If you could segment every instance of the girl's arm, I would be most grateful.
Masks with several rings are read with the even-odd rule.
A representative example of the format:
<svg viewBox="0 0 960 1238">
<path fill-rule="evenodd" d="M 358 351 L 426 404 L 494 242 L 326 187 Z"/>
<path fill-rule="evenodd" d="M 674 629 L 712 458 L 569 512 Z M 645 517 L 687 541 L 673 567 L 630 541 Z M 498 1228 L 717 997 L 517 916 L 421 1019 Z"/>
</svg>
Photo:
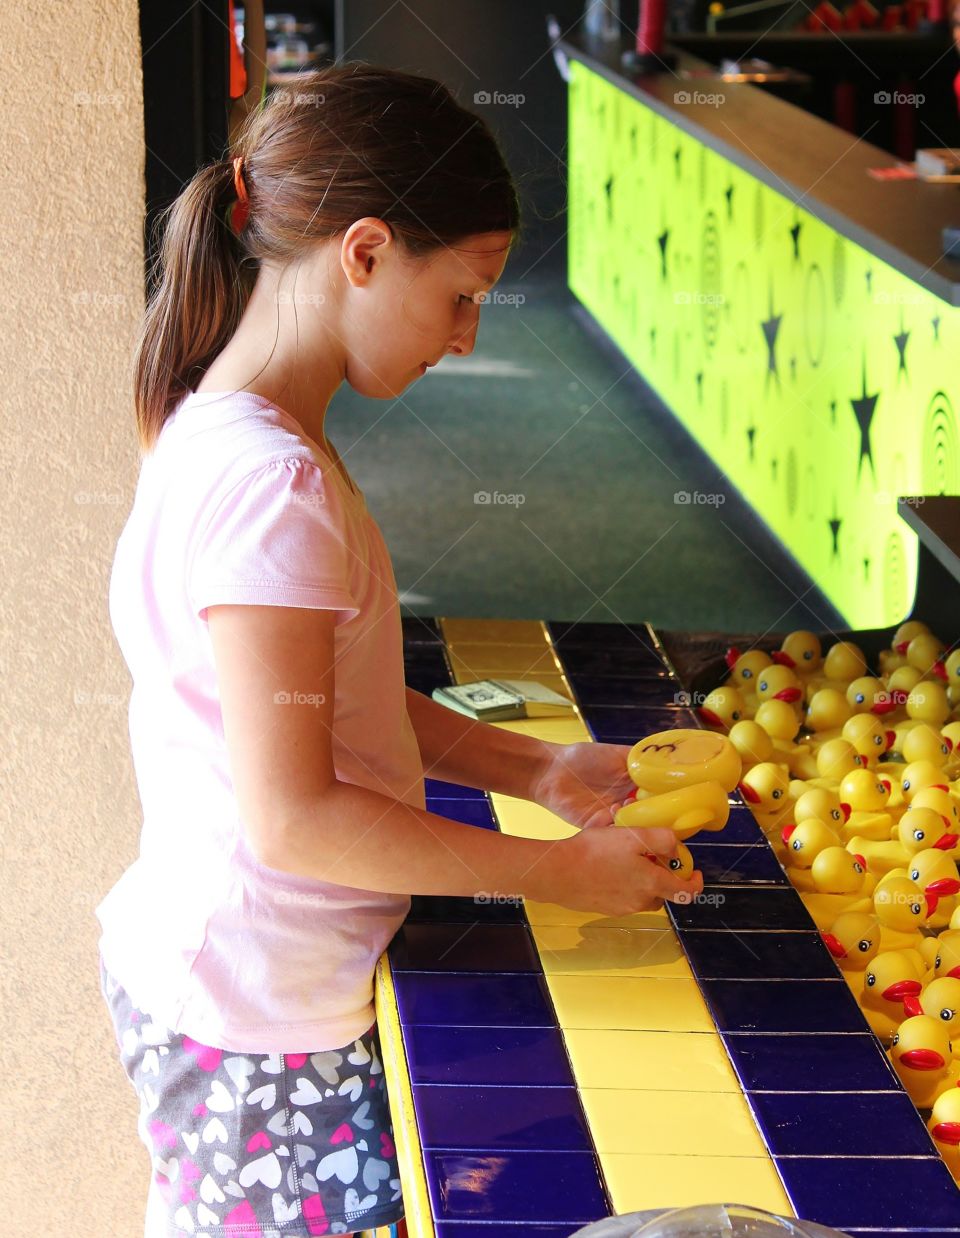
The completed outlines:
<svg viewBox="0 0 960 1238">
<path fill-rule="evenodd" d="M 535 788 L 562 746 L 504 729 L 467 717 L 408 687 L 406 691 L 408 713 L 416 735 L 426 776 L 524 799 L 533 799 Z"/>
</svg>

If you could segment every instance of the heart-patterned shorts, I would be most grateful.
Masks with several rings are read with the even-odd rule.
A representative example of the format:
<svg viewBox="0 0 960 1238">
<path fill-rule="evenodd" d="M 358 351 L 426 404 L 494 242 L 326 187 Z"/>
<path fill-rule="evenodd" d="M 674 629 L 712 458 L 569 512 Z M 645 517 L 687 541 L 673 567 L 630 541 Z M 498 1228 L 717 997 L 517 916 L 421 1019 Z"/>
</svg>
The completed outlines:
<svg viewBox="0 0 960 1238">
<path fill-rule="evenodd" d="M 161 1210 L 163 1238 L 306 1238 L 313 1235 L 350 1234 L 396 1224 L 403 1216 L 401 1187 L 376 1023 L 351 1044 L 336 1050 L 294 1054 L 241 1053 L 207 1046 L 153 1022 L 108 972 L 100 958 L 101 989 L 112 1019 L 123 1066 L 140 1099 L 139 1133 L 151 1156 L 150 1207 Z"/>
</svg>

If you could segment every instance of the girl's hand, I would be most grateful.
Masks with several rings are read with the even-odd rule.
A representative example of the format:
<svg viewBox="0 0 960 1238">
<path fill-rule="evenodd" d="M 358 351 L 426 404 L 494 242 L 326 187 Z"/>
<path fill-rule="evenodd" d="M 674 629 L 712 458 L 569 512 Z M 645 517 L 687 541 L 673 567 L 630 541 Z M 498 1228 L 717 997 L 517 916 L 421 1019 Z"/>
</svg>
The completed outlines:
<svg viewBox="0 0 960 1238">
<path fill-rule="evenodd" d="M 579 829 L 612 825 L 614 813 L 636 787 L 627 771 L 627 758 L 632 746 L 585 741 L 564 745 L 556 745 L 546 768 L 534 785 L 530 799 Z"/>
</svg>

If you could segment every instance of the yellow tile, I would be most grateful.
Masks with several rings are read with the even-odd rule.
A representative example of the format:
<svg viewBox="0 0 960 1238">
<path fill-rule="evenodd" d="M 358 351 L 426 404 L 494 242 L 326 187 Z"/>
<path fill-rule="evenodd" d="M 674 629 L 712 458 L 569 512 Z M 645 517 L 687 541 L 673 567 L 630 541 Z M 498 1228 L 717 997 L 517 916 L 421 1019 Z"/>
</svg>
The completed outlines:
<svg viewBox="0 0 960 1238">
<path fill-rule="evenodd" d="M 616 1214 L 653 1209 L 675 1208 L 722 1201 L 741 1203 L 789 1217 L 795 1216 L 773 1164 L 768 1158 L 756 1158 L 720 1156 L 698 1157 L 694 1163 L 689 1156 L 606 1154 L 600 1160 Z"/>
<path fill-rule="evenodd" d="M 597 1152 L 649 1155 L 764 1157 L 767 1153 L 746 1101 L 741 1094 L 617 1089 L 581 1089 L 579 1093 Z"/>
<path fill-rule="evenodd" d="M 524 909 L 530 924 L 559 925 L 579 925 L 592 924 L 613 927 L 639 928 L 646 927 L 665 927 L 671 925 L 665 907 L 654 910 L 634 913 L 628 916 L 616 917 L 604 916 L 593 912 L 570 909 L 558 904 L 525 900 Z"/>
<path fill-rule="evenodd" d="M 542 622 L 534 620 L 479 619 L 473 618 L 441 618 L 439 621 L 443 638 L 448 645 L 464 642 L 471 643 L 515 644 L 543 646 L 548 643 Z"/>
<path fill-rule="evenodd" d="M 492 725 L 520 734 L 530 735 L 551 742 L 563 744 L 590 741 L 591 737 L 586 725 L 573 715 L 572 717 L 534 718 L 526 718 L 492 723 Z"/>
<path fill-rule="evenodd" d="M 509 821 L 514 826 L 526 825 L 537 826 L 543 826 L 555 824 L 566 824 L 563 819 L 544 807 L 527 800 L 517 800 L 506 802 L 494 800 L 493 805 L 495 813 L 499 822 Z"/>
<path fill-rule="evenodd" d="M 548 975 L 546 979 L 562 1028 L 697 1031 L 714 1032 L 715 1027 L 694 980 L 683 978 L 649 978 Z"/>
<path fill-rule="evenodd" d="M 546 841 L 558 841 L 572 836 L 579 832 L 576 827 L 557 818 L 529 821 L 507 817 L 499 820 L 500 829 L 502 833 L 518 837 L 534 838 Z"/>
<path fill-rule="evenodd" d="M 691 977 L 692 973 L 675 932 L 671 927 L 653 929 L 628 929 L 603 926 L 533 926 L 533 933 L 545 974 L 578 975 L 586 972 L 599 976 L 658 976 Z"/>
<path fill-rule="evenodd" d="M 730 1092 L 741 1095 L 740 1084 L 730 1064 L 718 1034 L 697 1032 L 660 1032 L 568 1029 L 563 1034 L 578 1088 L 599 1088 L 702 1092 Z"/>
<path fill-rule="evenodd" d="M 554 654 L 546 645 L 535 646 L 464 643 L 449 646 L 450 659 L 455 668 L 458 662 L 468 666 L 496 667 L 503 672 L 509 671 L 515 677 L 534 677 L 538 671 L 555 674 L 560 673 L 561 669 Z"/>
</svg>

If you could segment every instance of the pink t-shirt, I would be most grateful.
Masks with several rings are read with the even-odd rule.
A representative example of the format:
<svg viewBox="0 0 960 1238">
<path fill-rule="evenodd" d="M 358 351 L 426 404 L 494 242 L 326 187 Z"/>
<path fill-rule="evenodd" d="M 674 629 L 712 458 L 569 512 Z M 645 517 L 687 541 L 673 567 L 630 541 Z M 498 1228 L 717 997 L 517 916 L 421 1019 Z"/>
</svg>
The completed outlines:
<svg viewBox="0 0 960 1238">
<path fill-rule="evenodd" d="M 333 754 L 337 777 L 424 809 L 423 765 L 406 706 L 400 613 L 392 565 L 383 537 L 363 498 L 293 417 L 257 394 L 235 392 L 188 395 L 165 422 L 155 449 L 143 459 L 132 509 L 117 544 L 109 591 L 110 620 L 133 681 L 129 712 L 131 750 L 143 814 L 139 855 L 97 907 L 103 961 L 138 1006 L 158 1021 L 202 1043 L 237 1051 L 296 1053 L 343 1047 L 374 1023 L 373 974 L 378 959 L 409 911 L 410 896 L 377 893 L 290 875 L 257 863 L 248 844 L 233 789 L 205 607 L 218 603 L 271 604 L 336 610 Z"/>
</svg>

